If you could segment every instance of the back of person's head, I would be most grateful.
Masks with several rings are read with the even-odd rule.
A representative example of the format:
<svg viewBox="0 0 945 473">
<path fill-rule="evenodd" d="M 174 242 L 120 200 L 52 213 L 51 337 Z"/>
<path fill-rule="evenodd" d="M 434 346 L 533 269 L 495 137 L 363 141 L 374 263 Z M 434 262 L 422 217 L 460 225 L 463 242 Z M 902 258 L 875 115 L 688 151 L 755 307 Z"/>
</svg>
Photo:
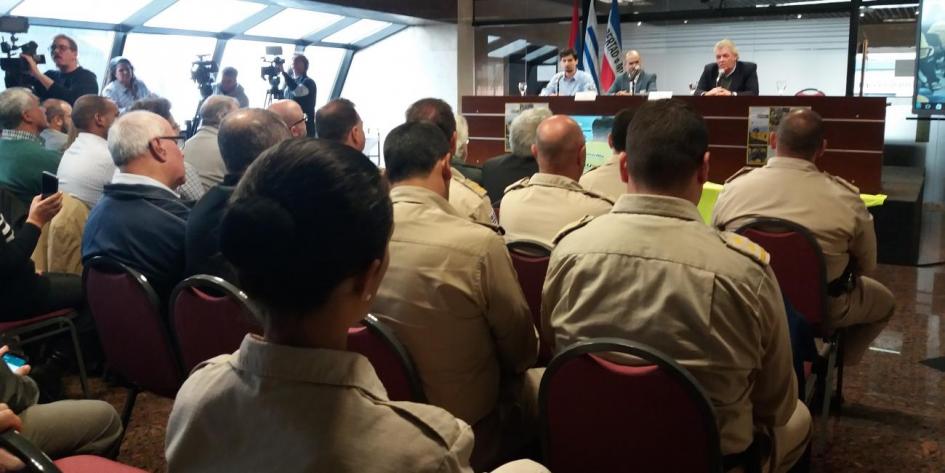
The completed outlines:
<svg viewBox="0 0 945 473">
<path fill-rule="evenodd" d="M 38 99 L 29 89 L 22 87 L 12 87 L 0 92 L 0 126 L 5 129 L 15 129 L 21 124 L 23 113 L 32 108 Z"/>
<path fill-rule="evenodd" d="M 279 116 L 267 110 L 250 108 L 237 110 L 227 115 L 220 126 L 217 142 L 228 173 L 236 175 L 242 175 L 247 168 L 262 152 L 284 140 L 291 138 L 288 128 Z"/>
<path fill-rule="evenodd" d="M 339 98 L 329 102 L 317 111 L 315 117 L 315 125 L 318 138 L 340 142 L 344 141 L 346 137 L 354 127 L 361 123 L 361 119 L 357 112 L 353 103 L 349 99 Z"/>
<path fill-rule="evenodd" d="M 596 141 L 602 141 L 606 140 L 612 128 L 614 118 L 609 116 L 604 117 L 600 117 L 593 120 L 591 127 L 592 135 L 592 139 Z"/>
<path fill-rule="evenodd" d="M 228 67 L 223 68 L 221 72 L 221 75 L 227 77 L 236 78 L 238 75 L 238 70 L 232 66 L 228 66 Z"/>
<path fill-rule="evenodd" d="M 42 104 L 45 109 L 46 118 L 49 123 L 56 119 L 62 118 L 64 119 L 67 114 L 69 103 L 62 100 L 50 98 L 43 101 Z"/>
<path fill-rule="evenodd" d="M 512 153 L 518 156 L 532 156 L 531 147 L 536 143 L 537 129 L 541 122 L 552 115 L 551 111 L 546 108 L 535 108 L 524 111 L 515 118 L 510 125 L 510 138 Z"/>
<path fill-rule="evenodd" d="M 776 140 L 777 154 L 780 156 L 800 158 L 811 160 L 815 158 L 823 145 L 824 133 L 823 121 L 819 113 L 806 109 L 800 109 L 792 111 L 784 116 L 776 131 Z"/>
<path fill-rule="evenodd" d="M 637 110 L 628 129 L 626 141 L 627 169 L 634 182 L 655 190 L 674 190 L 687 182 L 699 170 L 708 147 L 708 134 L 704 120 L 690 105 L 677 99 L 648 101 Z"/>
<path fill-rule="evenodd" d="M 201 106 L 199 112 L 202 125 L 207 126 L 218 127 L 226 115 L 234 111 L 239 109 L 239 103 L 235 98 L 223 95 L 212 95 L 205 100 Z"/>
<path fill-rule="evenodd" d="M 169 123 L 157 114 L 143 110 L 138 110 L 125 113 L 116 120 L 108 131 L 107 145 L 115 166 L 120 167 L 124 166 L 149 152 L 150 142 L 155 138 L 166 134 L 165 125 Z"/>
<path fill-rule="evenodd" d="M 535 146 L 540 172 L 559 174 L 574 178 L 580 177 L 580 171 L 583 170 L 585 139 L 579 125 L 572 119 L 565 115 L 554 115 L 541 122 L 538 128 Z"/>
<path fill-rule="evenodd" d="M 384 259 L 393 223 L 392 209 L 388 188 L 375 165 L 361 153 L 347 146 L 328 141 L 304 138 L 284 141 L 264 152 L 247 171 L 236 190 L 221 225 L 220 243 L 223 254 L 235 266 L 240 286 L 262 307 L 267 328 L 289 318 L 302 316 L 322 306 L 341 283 L 368 270 L 374 261 Z"/>
<path fill-rule="evenodd" d="M 161 97 L 152 97 L 135 101 L 127 111 L 134 111 L 138 110 L 149 111 L 158 115 L 166 120 L 174 127 L 179 127 L 170 110 L 172 105 L 168 99 Z"/>
<path fill-rule="evenodd" d="M 626 108 L 619 111 L 614 117 L 610 134 L 610 142 L 612 149 L 616 152 L 621 152 L 626 151 L 626 140 L 628 129 L 636 112 L 636 109 Z"/>
<path fill-rule="evenodd" d="M 111 100 L 105 97 L 92 94 L 88 94 L 80 97 L 75 102 L 72 113 L 72 118 L 74 126 L 81 131 L 89 131 L 95 124 L 95 119 L 96 115 L 103 116 L 107 114 L 113 107 L 117 108 Z"/>
<path fill-rule="evenodd" d="M 407 110 L 405 114 L 406 122 L 425 121 L 431 122 L 439 128 L 446 137 L 448 141 L 452 139 L 456 129 L 456 123 L 452 109 L 449 104 L 440 99 L 434 98 L 424 98 L 413 103 Z"/>
<path fill-rule="evenodd" d="M 456 149 L 454 153 L 455 158 L 464 161 L 467 155 L 469 138 L 468 123 L 464 116 L 460 114 L 455 114 L 456 126 Z"/>
<path fill-rule="evenodd" d="M 432 172 L 438 161 L 444 158 L 450 151 L 450 146 L 439 127 L 427 121 L 408 122 L 393 129 L 387 136 L 384 145 L 384 157 L 386 165 L 386 175 L 392 184 L 411 178 L 427 176 Z"/>
</svg>

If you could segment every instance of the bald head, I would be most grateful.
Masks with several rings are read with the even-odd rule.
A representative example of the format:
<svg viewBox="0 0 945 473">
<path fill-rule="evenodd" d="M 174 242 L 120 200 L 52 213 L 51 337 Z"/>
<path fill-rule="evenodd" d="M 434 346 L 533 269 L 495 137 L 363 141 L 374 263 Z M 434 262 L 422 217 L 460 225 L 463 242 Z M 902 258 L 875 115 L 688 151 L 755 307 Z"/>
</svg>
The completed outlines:
<svg viewBox="0 0 945 473">
<path fill-rule="evenodd" d="M 799 158 L 813 161 L 822 154 L 825 146 L 823 122 L 820 115 L 810 109 L 795 109 L 782 118 L 773 140 L 773 146 L 776 150 L 778 156 Z"/>
<path fill-rule="evenodd" d="M 229 114 L 224 118 L 219 130 L 218 139 L 219 148 L 228 173 L 232 175 L 241 175 L 252 162 L 265 150 L 278 143 L 291 137 L 288 127 L 279 116 L 272 112 L 262 109 L 248 108 L 238 110 Z"/>
<path fill-rule="evenodd" d="M 542 121 L 538 127 L 534 153 L 537 159 L 540 172 L 562 175 L 576 180 L 580 178 L 584 166 L 585 156 L 585 140 L 581 128 L 574 120 L 564 115 L 554 115 Z"/>
<path fill-rule="evenodd" d="M 304 113 L 298 103 L 289 99 L 275 101 L 266 109 L 280 117 L 286 126 L 288 126 L 292 137 L 299 137 L 307 135 Z"/>
</svg>

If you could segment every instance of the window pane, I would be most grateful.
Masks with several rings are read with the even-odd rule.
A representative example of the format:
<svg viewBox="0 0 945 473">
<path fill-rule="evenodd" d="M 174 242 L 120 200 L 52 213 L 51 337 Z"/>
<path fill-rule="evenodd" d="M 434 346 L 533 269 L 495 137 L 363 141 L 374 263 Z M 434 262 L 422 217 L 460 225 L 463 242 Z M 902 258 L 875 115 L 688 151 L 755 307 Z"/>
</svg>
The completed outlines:
<svg viewBox="0 0 945 473">
<path fill-rule="evenodd" d="M 26 0 L 12 10 L 11 14 L 17 16 L 37 17 L 69 20 L 108 23 L 121 23 L 142 7 L 149 3 L 149 0 L 123 0 L 119 2 L 111 2 L 105 7 L 100 0 Z"/>
<path fill-rule="evenodd" d="M 381 30 L 391 25 L 391 23 L 373 20 L 362 19 L 348 27 L 338 32 L 331 35 L 323 40 L 325 42 L 344 44 L 348 44 L 356 42 Z"/>
<path fill-rule="evenodd" d="M 39 65 L 40 71 L 55 70 L 55 66 L 49 53 L 48 47 L 52 44 L 53 37 L 59 34 L 65 34 L 76 41 L 78 48 L 78 60 L 80 65 L 96 74 L 100 88 L 107 69 L 107 65 L 115 33 L 106 31 L 38 26 L 31 26 L 27 34 L 18 35 L 17 45 L 21 45 L 29 41 L 35 41 L 38 45 L 37 53 L 45 56 L 47 64 Z M 0 89 L 5 88 L 0 83 Z"/>
<path fill-rule="evenodd" d="M 266 46 L 282 46 L 282 58 L 286 60 L 285 66 L 287 70 L 291 67 L 291 62 L 295 48 L 295 44 L 239 40 L 229 40 L 226 45 L 220 66 L 221 70 L 225 67 L 235 67 L 239 73 L 238 82 L 243 88 L 249 100 L 249 107 L 263 107 L 267 91 L 271 85 L 261 77 L 260 72 L 261 67 L 270 65 L 262 59 L 266 56 L 265 52 Z"/>
<path fill-rule="evenodd" d="M 234 0 L 180 0 L 145 23 L 145 26 L 215 32 L 221 31 L 241 21 L 265 8 L 265 4 Z"/>
<path fill-rule="evenodd" d="M 316 83 L 318 94 L 316 98 L 316 110 L 327 102 L 340 66 L 346 50 L 339 48 L 311 46 L 305 48 L 304 54 L 310 62 L 309 75 Z"/>
<path fill-rule="evenodd" d="M 306 10 L 295 9 L 289 8 L 264 21 L 246 32 L 249 35 L 292 38 L 301 38 L 321 30 L 344 17 L 336 15 Z"/>
<path fill-rule="evenodd" d="M 131 61 L 135 68 L 135 75 L 146 84 L 152 92 L 171 101 L 172 105 L 172 113 L 180 126 L 184 128 L 186 120 L 191 119 L 201 98 L 197 85 L 190 79 L 191 63 L 197 59 L 196 55 L 201 54 L 212 55 L 216 40 L 212 38 L 169 35 L 141 34 L 130 34 L 127 38 L 123 55 Z"/>
</svg>

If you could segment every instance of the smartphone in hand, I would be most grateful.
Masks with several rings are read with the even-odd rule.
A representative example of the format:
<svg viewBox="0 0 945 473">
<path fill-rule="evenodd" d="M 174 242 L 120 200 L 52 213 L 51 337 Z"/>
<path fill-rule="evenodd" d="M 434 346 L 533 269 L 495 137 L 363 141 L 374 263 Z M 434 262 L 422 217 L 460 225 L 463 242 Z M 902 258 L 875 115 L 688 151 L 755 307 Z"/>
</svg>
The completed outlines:
<svg viewBox="0 0 945 473">
<path fill-rule="evenodd" d="M 59 191 L 58 190 L 59 182 L 58 177 L 54 174 L 50 173 L 46 171 L 42 171 L 42 198 L 45 199 Z"/>
<path fill-rule="evenodd" d="M 23 357 L 7 352 L 2 357 L 4 361 L 11 371 L 16 372 L 16 370 L 26 364 L 27 360 Z"/>
</svg>

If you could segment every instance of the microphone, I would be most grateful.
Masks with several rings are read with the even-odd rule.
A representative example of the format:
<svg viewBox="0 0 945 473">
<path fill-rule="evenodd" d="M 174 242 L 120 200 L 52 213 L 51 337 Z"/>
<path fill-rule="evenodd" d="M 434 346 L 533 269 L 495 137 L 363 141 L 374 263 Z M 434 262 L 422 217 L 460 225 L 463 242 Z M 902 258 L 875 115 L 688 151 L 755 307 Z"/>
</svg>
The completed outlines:
<svg viewBox="0 0 945 473">
<path fill-rule="evenodd" d="M 724 70 L 720 68 L 719 69 L 718 76 L 716 82 L 716 87 L 718 87 L 722 78 L 724 74 Z"/>
<path fill-rule="evenodd" d="M 560 81 L 564 75 L 562 72 L 562 74 L 558 76 L 556 83 L 555 91 L 556 95 L 561 95 L 560 86 Z"/>
</svg>

